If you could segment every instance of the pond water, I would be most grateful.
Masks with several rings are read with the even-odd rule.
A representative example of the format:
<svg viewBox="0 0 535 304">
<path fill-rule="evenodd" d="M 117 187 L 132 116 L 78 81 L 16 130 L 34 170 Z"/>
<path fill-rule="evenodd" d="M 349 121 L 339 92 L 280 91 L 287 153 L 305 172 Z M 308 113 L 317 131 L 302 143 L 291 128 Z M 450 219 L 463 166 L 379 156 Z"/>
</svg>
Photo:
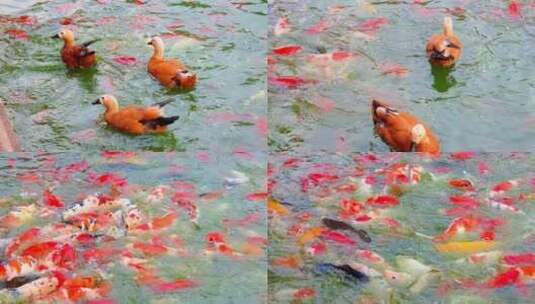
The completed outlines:
<svg viewBox="0 0 535 304">
<path fill-rule="evenodd" d="M 265 72 L 266 28 L 266 5 L 262 0 L 237 3 L 225 1 L 88 1 L 1 1 L 0 6 L 0 23 L 0 98 L 6 101 L 17 134 L 24 150 L 56 151 L 73 150 L 99 151 L 105 149 L 167 151 L 229 149 L 244 145 L 258 149 L 265 145 L 266 111 Z M 122 105 L 133 104 L 149 105 L 169 98 L 177 100 L 166 107 L 166 115 L 180 115 L 180 120 L 173 124 L 166 135 L 134 137 L 118 133 L 105 127 L 101 122 L 103 107 L 90 105 L 93 100 L 106 93 L 115 95 Z M 153 35 L 161 35 L 166 45 L 166 56 L 179 58 L 197 73 L 199 80 L 196 89 L 190 92 L 168 91 L 149 76 L 146 70 L 146 63 L 153 52 L 146 42 Z M 63 27 L 70 28 L 75 32 L 78 42 L 101 39 L 91 47 L 97 52 L 98 66 L 93 70 L 69 73 L 58 55 L 63 43 L 50 38 Z"/>
<path fill-rule="evenodd" d="M 535 214 L 535 177 L 532 170 L 535 160 L 533 154 L 475 154 L 467 153 L 445 154 L 439 159 L 432 159 L 416 154 L 391 153 L 375 154 L 317 154 L 297 158 L 282 155 L 272 159 L 270 166 L 270 196 L 268 200 L 269 270 L 268 275 L 269 303 L 446 303 L 531 303 L 533 298 L 535 234 L 533 219 Z"/>
<path fill-rule="evenodd" d="M 71 303 L 61 296 L 67 291 L 73 303 L 85 303 L 95 297 L 105 303 L 261 303 L 266 297 L 266 213 L 264 203 L 265 165 L 256 159 L 233 159 L 229 156 L 226 162 L 178 157 L 176 153 L 127 153 L 106 152 L 86 157 L 75 153 L 35 154 L 25 153 L 0 155 L 0 230 L 2 242 L 2 261 L 8 261 L 9 245 L 15 241 L 3 242 L 32 229 L 39 229 L 41 235 L 22 245 L 22 249 L 41 242 L 54 241 L 70 245 L 76 252 L 69 264 L 53 264 L 54 269 L 66 274 L 68 279 L 98 275 L 102 284 L 108 284 L 108 290 L 91 297 L 88 291 L 82 292 L 64 282 L 63 289 L 36 299 L 27 299 L 20 303 Z M 143 219 L 136 225 L 121 226 L 121 221 L 109 223 L 96 216 L 96 229 L 81 230 L 74 226 L 69 230 L 59 230 L 62 224 L 75 225 L 75 217 L 66 217 L 67 212 L 74 204 L 97 192 L 114 199 L 128 199 L 132 205 L 128 207 L 105 209 L 102 204 L 96 213 L 119 212 L 126 216 L 135 206 Z M 211 232 L 221 236 L 230 250 L 215 251 L 207 239 Z M 13 303 L 6 299 L 5 276 L 1 274 L 0 303 Z M 18 211 L 20 221 L 7 220 Z M 171 214 L 175 216 L 172 222 L 162 220 Z M 147 229 L 142 229 L 144 223 L 154 223 Z M 45 270 L 36 274 L 43 277 L 49 273 Z M 16 251 L 22 256 L 32 250 Z M 85 239 L 79 235 L 86 231 Z M 60 231 L 70 231 L 71 235 Z"/>
<path fill-rule="evenodd" d="M 431 1 L 273 1 L 269 6 L 269 36 L 270 60 L 268 64 L 270 147 L 275 151 L 314 151 L 318 149 L 332 151 L 389 151 L 388 147 L 374 136 L 370 112 L 371 98 L 382 98 L 396 107 L 412 113 L 430 125 L 441 140 L 442 150 L 447 152 L 469 150 L 486 152 L 503 151 L 531 151 L 534 147 L 535 74 L 530 66 L 535 58 L 533 39 L 535 32 L 535 7 L 532 1 L 507 1 L 497 0 L 481 1 L 459 0 Z M 458 63 L 450 72 L 431 68 L 425 56 L 425 44 L 432 34 L 441 33 L 443 16 L 452 16 L 455 31 L 465 47 Z M 294 48 L 280 49 L 286 45 Z"/>
</svg>

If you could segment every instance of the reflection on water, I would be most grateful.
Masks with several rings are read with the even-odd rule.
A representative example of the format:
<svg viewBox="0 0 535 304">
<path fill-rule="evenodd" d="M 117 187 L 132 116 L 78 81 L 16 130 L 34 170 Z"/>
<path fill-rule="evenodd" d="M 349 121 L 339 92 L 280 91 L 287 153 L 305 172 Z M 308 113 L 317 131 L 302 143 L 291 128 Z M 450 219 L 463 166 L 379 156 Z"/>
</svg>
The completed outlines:
<svg viewBox="0 0 535 304">
<path fill-rule="evenodd" d="M 433 84 L 433 88 L 434 88 L 439 92 L 445 92 L 456 84 L 457 82 L 453 76 L 452 74 L 452 70 L 449 68 L 445 68 L 432 66 L 431 68 L 431 72 L 433 76 L 434 79 Z"/>
</svg>

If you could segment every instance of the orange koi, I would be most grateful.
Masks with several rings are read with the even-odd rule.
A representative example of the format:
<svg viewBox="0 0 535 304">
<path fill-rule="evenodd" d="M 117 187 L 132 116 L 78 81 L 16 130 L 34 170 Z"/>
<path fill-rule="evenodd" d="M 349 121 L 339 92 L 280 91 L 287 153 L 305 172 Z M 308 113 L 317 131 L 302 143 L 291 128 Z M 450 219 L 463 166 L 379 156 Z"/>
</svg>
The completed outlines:
<svg viewBox="0 0 535 304">
<path fill-rule="evenodd" d="M 301 267 L 302 263 L 301 259 L 296 255 L 291 255 L 293 256 L 284 257 L 280 257 L 273 259 L 272 258 L 271 264 L 275 266 L 288 268 L 295 269 Z"/>
<path fill-rule="evenodd" d="M 283 205 L 278 201 L 271 197 L 268 197 L 267 202 L 267 204 L 268 212 L 273 215 L 284 216 L 288 215 L 289 214 L 289 210 Z"/>
<path fill-rule="evenodd" d="M 466 191 L 474 191 L 475 189 L 471 181 L 470 181 L 466 179 L 453 179 L 448 182 L 448 183 L 451 187 L 459 190 Z"/>
<path fill-rule="evenodd" d="M 171 212 L 164 215 L 163 216 L 154 218 L 154 219 L 147 223 L 139 225 L 133 228 L 135 230 L 139 230 L 147 232 L 148 231 L 152 231 L 164 229 L 169 227 L 172 226 L 175 221 L 178 217 L 176 213 L 172 212 Z"/>
<path fill-rule="evenodd" d="M 165 254 L 169 251 L 167 247 L 160 244 L 154 244 L 146 243 L 136 242 L 133 244 L 133 248 L 138 250 L 142 252 L 143 254 L 148 255 L 154 256 L 155 255 L 161 255 Z"/>
<path fill-rule="evenodd" d="M 314 240 L 323 234 L 324 231 L 326 231 L 326 228 L 319 226 L 321 227 L 315 227 L 311 228 L 303 233 L 300 238 L 299 237 L 298 243 L 302 246 Z"/>
<path fill-rule="evenodd" d="M 472 217 L 458 217 L 460 218 L 455 218 L 452 222 L 443 233 L 435 237 L 433 241 L 445 241 L 455 237 L 457 234 L 475 230 L 479 226 L 481 222 L 479 219 Z"/>
<path fill-rule="evenodd" d="M 181 290 L 193 288 L 199 286 L 199 283 L 196 282 L 191 280 L 185 279 L 180 279 L 172 281 L 159 283 L 151 286 L 150 285 L 151 290 L 155 293 L 169 293 L 176 292 Z"/>
<path fill-rule="evenodd" d="M 435 248 L 436 248 L 438 252 L 442 253 L 457 254 L 468 254 L 485 251 L 488 251 L 498 246 L 500 242 L 494 241 L 489 241 L 481 240 L 479 241 L 464 241 L 443 243 L 439 244 L 435 244 Z"/>
</svg>

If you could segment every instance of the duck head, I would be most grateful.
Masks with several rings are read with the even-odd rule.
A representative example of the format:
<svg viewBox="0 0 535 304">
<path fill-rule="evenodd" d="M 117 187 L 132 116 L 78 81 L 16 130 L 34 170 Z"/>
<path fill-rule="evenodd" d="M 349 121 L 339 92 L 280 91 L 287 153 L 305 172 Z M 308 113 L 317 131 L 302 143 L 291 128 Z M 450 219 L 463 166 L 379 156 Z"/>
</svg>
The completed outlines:
<svg viewBox="0 0 535 304">
<path fill-rule="evenodd" d="M 92 103 L 94 105 L 101 104 L 105 106 L 106 110 L 107 113 L 111 112 L 115 112 L 119 110 L 119 105 L 117 100 L 114 96 L 110 95 L 103 95 Z"/>
<path fill-rule="evenodd" d="M 156 36 L 150 39 L 147 44 L 153 47 L 154 50 L 153 57 L 162 58 L 163 58 L 164 50 L 164 45 L 163 41 L 160 37 Z"/>
<path fill-rule="evenodd" d="M 67 44 L 74 44 L 74 34 L 71 30 L 67 29 L 63 29 L 55 35 L 50 38 L 59 39 L 63 39 L 66 45 Z"/>
<path fill-rule="evenodd" d="M 457 45 L 453 43 L 448 39 L 443 39 L 439 44 L 435 45 L 435 46 L 431 55 L 431 59 L 434 60 L 451 60 L 456 59 L 454 54 L 459 52 L 460 46 Z"/>
</svg>

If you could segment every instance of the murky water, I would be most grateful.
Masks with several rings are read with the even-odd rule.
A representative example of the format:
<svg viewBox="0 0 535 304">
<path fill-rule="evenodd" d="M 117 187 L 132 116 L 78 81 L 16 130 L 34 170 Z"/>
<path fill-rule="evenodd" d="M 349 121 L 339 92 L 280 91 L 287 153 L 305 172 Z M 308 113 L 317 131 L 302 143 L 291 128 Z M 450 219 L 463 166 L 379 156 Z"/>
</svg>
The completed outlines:
<svg viewBox="0 0 535 304">
<path fill-rule="evenodd" d="M 443 151 L 473 150 L 486 152 L 499 151 L 529 151 L 534 149 L 533 115 L 535 108 L 535 75 L 530 65 L 535 58 L 533 47 L 535 9 L 531 1 L 517 1 L 519 9 L 507 7 L 507 1 L 496 0 L 486 1 L 449 0 L 445 1 L 313 1 L 273 1 L 269 6 L 269 50 L 289 45 L 302 47 L 301 51 L 291 56 L 273 54 L 268 72 L 270 76 L 269 97 L 270 145 L 274 151 L 302 151 L 306 153 L 319 149 L 333 151 L 388 151 L 388 147 L 374 136 L 370 112 L 371 98 L 382 98 L 398 108 L 411 112 L 428 123 L 441 139 Z M 459 62 L 449 73 L 431 68 L 425 57 L 425 43 L 432 34 L 441 32 L 442 18 L 447 15 L 452 16 L 456 33 L 464 44 L 464 51 Z M 342 51 L 335 60 L 315 57 L 310 55 Z M 277 82 L 276 77 L 298 77 L 305 82 L 299 83 Z M 275 33 L 278 21 L 288 22 Z"/>
<path fill-rule="evenodd" d="M 266 242 L 266 214 L 261 195 L 250 195 L 263 191 L 265 166 L 254 159 L 230 160 L 217 164 L 210 160 L 196 161 L 194 157 L 182 158 L 173 153 L 129 153 L 123 154 L 107 153 L 84 157 L 76 153 L 0 155 L 0 217 L 2 239 L 13 237 L 30 228 L 46 229 L 52 225 L 61 223 L 61 214 L 75 202 L 97 192 L 105 194 L 110 194 L 110 183 L 120 183 L 108 175 L 125 178 L 125 184 L 121 184 L 121 197 L 128 199 L 140 209 L 146 221 L 172 213 L 179 215 L 172 224 L 162 229 L 139 234 L 129 230 L 126 236 L 117 236 L 113 239 L 97 238 L 95 243 L 68 242 L 76 249 L 76 258 L 69 275 L 74 277 L 99 273 L 105 281 L 111 283 L 111 290 L 101 298 L 114 300 L 106 303 L 258 303 L 266 297 L 266 260 L 264 249 Z M 161 282 L 169 282 L 179 279 L 186 279 L 198 283 L 197 287 L 169 290 L 170 286 L 160 285 L 149 280 L 138 281 L 136 267 L 125 267 L 124 258 L 129 252 L 133 258 L 144 260 L 143 267 L 153 269 Z M 208 252 L 207 234 L 212 232 L 221 233 L 234 253 Z M 34 206 L 36 211 L 15 226 L 6 227 L 6 214 L 21 206 Z M 46 205 L 43 196 L 45 189 L 49 190 L 63 202 L 65 206 L 57 208 Z M 90 255 L 91 249 L 111 249 L 119 252 L 100 263 L 97 255 Z M 168 245 L 168 252 L 142 251 L 135 243 L 152 244 Z M 41 302 L 34 300 L 27 303 L 66 303 L 61 297 L 50 295 L 43 298 Z M 152 202 L 150 196 L 156 188 L 164 189 L 162 199 Z M 190 198 L 198 213 L 198 220 L 194 219 L 186 202 Z M 82 297 L 75 303 L 85 303 L 86 298 Z"/>
<path fill-rule="evenodd" d="M 526 303 L 532 300 L 533 273 L 520 262 L 510 266 L 511 256 L 530 255 L 535 249 L 533 222 L 535 207 L 533 165 L 535 160 L 531 154 L 509 154 L 443 155 L 440 159 L 430 160 L 415 154 L 357 154 L 345 155 L 324 153 L 298 158 L 283 156 L 273 159 L 270 181 L 272 199 L 268 206 L 269 218 L 269 294 L 271 303 L 286 303 L 299 300 L 311 303 Z M 325 218 L 342 221 L 368 233 L 369 239 L 365 240 L 356 233 L 322 223 Z M 346 264 L 365 276 L 356 278 L 332 267 Z M 446 233 L 448 227 L 461 218 L 467 223 L 455 233 Z M 523 268 L 524 274 L 508 281 L 502 273 Z M 396 274 L 396 279 L 387 276 Z"/>
<path fill-rule="evenodd" d="M 29 1 L 0 3 L 0 11 L 8 17 L 31 16 L 24 22 L 0 22 L 0 30 L 3 34 L 0 40 L 0 97 L 5 100 L 24 150 L 80 150 L 97 151 L 105 149 L 167 151 L 172 150 L 224 150 L 246 145 L 258 150 L 266 144 L 259 134 L 264 132 L 266 107 L 265 76 L 266 22 L 266 5 L 261 1 L 251 1 L 242 4 L 225 1 L 146 1 L 142 6 L 130 1 L 38 1 L 36 5 Z M 115 94 L 121 104 L 139 104 L 148 105 L 172 97 L 177 100 L 166 108 L 167 115 L 180 115 L 180 119 L 167 135 L 133 137 L 112 131 L 100 123 L 103 107 L 90 105 L 94 100 L 104 93 Z M 194 91 L 185 93 L 168 91 L 149 76 L 146 70 L 146 63 L 152 53 L 145 41 L 152 35 L 162 35 L 166 46 L 166 56 L 179 58 L 198 74 L 198 86 Z M 61 27 L 71 28 L 76 34 L 79 42 L 102 39 L 93 45 L 98 55 L 98 65 L 94 70 L 81 72 L 68 72 L 58 54 L 63 43 L 49 37 L 58 32 Z M 123 65 L 113 60 L 120 56 L 135 57 L 132 65 Z"/>
</svg>

